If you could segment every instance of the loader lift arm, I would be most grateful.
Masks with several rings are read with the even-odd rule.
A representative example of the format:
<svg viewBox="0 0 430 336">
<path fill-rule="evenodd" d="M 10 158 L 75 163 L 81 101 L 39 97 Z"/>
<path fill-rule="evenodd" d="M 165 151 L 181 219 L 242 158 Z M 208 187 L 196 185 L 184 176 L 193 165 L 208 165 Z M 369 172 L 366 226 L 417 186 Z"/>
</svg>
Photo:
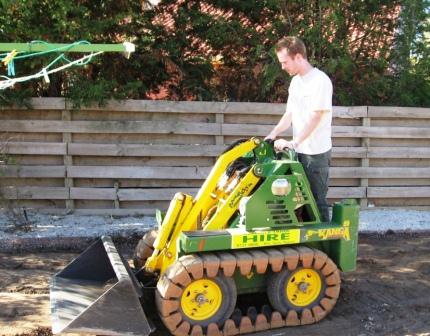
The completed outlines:
<svg viewBox="0 0 430 336">
<path fill-rule="evenodd" d="M 225 173 L 230 164 L 247 153 L 251 152 L 262 143 L 259 139 L 251 138 L 226 151 L 219 157 L 207 178 L 194 199 L 189 195 L 177 193 L 171 202 L 168 210 L 159 228 L 159 232 L 154 244 L 154 251 L 147 261 L 145 267 L 147 271 L 163 273 L 177 258 L 177 242 L 182 231 L 207 230 L 217 230 L 225 227 L 233 214 L 238 208 L 240 199 L 251 192 L 260 179 L 249 169 L 244 176 L 237 175 L 230 177 L 229 183 L 220 184 L 220 178 L 226 178 Z"/>
</svg>

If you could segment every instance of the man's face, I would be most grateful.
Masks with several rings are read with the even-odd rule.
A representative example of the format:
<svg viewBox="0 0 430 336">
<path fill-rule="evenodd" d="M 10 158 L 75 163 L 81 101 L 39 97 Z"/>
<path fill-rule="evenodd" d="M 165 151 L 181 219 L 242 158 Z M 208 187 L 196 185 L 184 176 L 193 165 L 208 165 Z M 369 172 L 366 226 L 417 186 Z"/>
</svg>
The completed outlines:
<svg viewBox="0 0 430 336">
<path fill-rule="evenodd" d="M 290 76 L 293 76 L 297 74 L 299 69 L 299 63 L 298 58 L 299 54 L 292 56 L 289 55 L 286 49 L 283 49 L 278 52 L 277 51 L 277 56 L 282 68 L 282 70 L 286 71 Z"/>
</svg>

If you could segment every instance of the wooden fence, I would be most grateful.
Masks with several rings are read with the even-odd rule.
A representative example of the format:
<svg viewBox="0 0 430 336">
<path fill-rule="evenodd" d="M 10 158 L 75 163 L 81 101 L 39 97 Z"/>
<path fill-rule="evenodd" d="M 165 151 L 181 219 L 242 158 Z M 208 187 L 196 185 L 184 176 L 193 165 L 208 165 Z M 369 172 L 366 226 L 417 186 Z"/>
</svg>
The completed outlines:
<svg viewBox="0 0 430 336">
<path fill-rule="evenodd" d="M 73 110 L 63 98 L 37 98 L 32 100 L 33 109 L 16 108 L 0 110 L 1 152 L 6 153 L 7 161 L 0 166 L 0 192 L 3 200 L 11 200 L 20 206 L 53 213 L 73 212 L 81 214 L 140 214 L 153 213 L 155 208 L 165 209 L 174 193 L 179 190 L 194 194 L 207 175 L 217 156 L 226 145 L 237 139 L 254 136 L 265 137 L 284 112 L 285 104 L 202 102 L 185 102 L 130 100 L 122 102 L 110 102 L 108 106 Z M 346 197 L 359 199 L 361 206 L 430 207 L 430 108 L 356 106 L 352 107 L 334 107 L 333 134 L 334 144 L 329 195 L 331 201 Z"/>
</svg>

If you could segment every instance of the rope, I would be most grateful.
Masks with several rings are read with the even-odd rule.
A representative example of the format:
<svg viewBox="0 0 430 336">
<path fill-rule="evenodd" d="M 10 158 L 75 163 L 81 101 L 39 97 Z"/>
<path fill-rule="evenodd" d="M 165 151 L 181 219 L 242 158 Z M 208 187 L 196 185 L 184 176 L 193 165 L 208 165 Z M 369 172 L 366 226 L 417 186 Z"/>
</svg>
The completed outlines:
<svg viewBox="0 0 430 336">
<path fill-rule="evenodd" d="M 49 70 L 49 68 L 53 66 L 58 60 L 61 56 L 58 57 L 47 66 L 43 68 L 38 72 L 32 75 L 21 77 L 16 78 L 12 78 L 5 76 L 0 76 L 0 77 L 5 79 L 0 81 L 0 90 L 3 90 L 12 86 L 19 82 L 23 82 L 37 78 L 44 77 L 46 82 L 49 82 L 49 78 L 48 75 L 54 73 L 58 72 L 75 65 L 81 66 L 87 64 L 94 57 L 104 52 L 101 51 L 84 56 L 78 60 L 72 61 L 59 67 Z"/>
<path fill-rule="evenodd" d="M 86 44 L 90 44 L 90 42 L 84 40 L 75 42 L 69 45 L 38 52 L 31 52 L 32 45 L 39 44 L 51 45 L 50 43 L 39 40 L 35 40 L 28 43 L 30 52 L 17 52 L 14 50 L 8 53 L 4 53 L 0 54 L 0 60 L 7 66 L 8 76 L 0 76 L 0 78 L 4 78 L 4 80 L 0 81 L 0 90 L 3 90 L 14 85 L 16 83 L 31 80 L 37 78 L 44 77 L 46 82 L 49 82 L 49 77 L 48 75 L 62 70 L 69 67 L 76 65 L 82 66 L 87 64 L 91 61 L 93 57 L 103 52 L 101 51 L 87 55 L 77 60 L 73 61 L 69 59 L 64 54 L 77 45 Z M 29 58 L 41 56 L 52 53 L 58 53 L 61 52 L 58 56 L 39 72 L 35 74 L 17 78 L 10 78 L 9 76 L 15 76 L 15 65 L 14 61 Z M 66 64 L 60 67 L 50 70 L 54 65 L 61 61 L 67 62 Z"/>
</svg>

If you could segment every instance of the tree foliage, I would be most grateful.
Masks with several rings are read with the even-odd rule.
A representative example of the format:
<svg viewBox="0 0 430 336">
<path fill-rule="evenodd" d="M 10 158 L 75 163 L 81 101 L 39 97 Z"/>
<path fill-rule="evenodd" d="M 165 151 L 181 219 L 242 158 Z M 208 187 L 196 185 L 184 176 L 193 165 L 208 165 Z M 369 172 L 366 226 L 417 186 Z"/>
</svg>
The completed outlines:
<svg viewBox="0 0 430 336">
<path fill-rule="evenodd" d="M 85 0 L 69 1 L 25 0 L 19 1 L 1 0 L 0 41 L 5 42 L 25 42 L 36 40 L 64 43 L 86 40 L 96 43 L 117 43 L 128 39 L 137 45 L 136 53 L 128 60 L 118 54 L 105 54 L 83 68 L 77 68 L 53 75 L 50 84 L 34 81 L 18 85 L 14 88 L 0 92 L 0 104 L 20 101 L 29 96 L 64 96 L 73 100 L 77 106 L 94 102 L 102 104 L 109 98 L 196 100 L 249 101 L 284 102 L 287 97 L 287 90 L 290 79 L 280 68 L 272 47 L 283 35 L 299 35 L 307 44 L 310 62 L 325 71 L 334 82 L 334 105 L 383 105 L 430 106 L 429 0 L 407 0 L 403 1 L 381 0 L 305 0 L 297 1 L 275 0 L 216 0 L 203 2 L 196 0 L 165 0 L 156 6 L 138 0 Z M 17 76 L 36 72 L 50 61 L 42 58 L 17 62 Z"/>
</svg>

